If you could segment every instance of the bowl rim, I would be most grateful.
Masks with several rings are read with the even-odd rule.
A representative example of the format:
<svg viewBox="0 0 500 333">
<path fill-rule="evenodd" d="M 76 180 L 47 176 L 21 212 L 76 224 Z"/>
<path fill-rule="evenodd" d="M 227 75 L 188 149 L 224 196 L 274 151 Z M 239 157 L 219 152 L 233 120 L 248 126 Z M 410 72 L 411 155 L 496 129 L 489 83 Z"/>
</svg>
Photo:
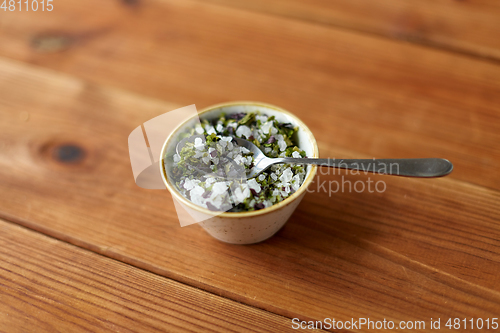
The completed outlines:
<svg viewBox="0 0 500 333">
<path fill-rule="evenodd" d="M 168 180 L 163 160 L 164 154 L 169 142 L 184 124 L 192 120 L 194 116 L 180 123 L 169 135 L 165 141 L 161 150 L 159 161 L 162 180 L 169 191 L 174 198 L 190 208 L 202 213 L 215 217 L 228 218 L 242 218 L 253 217 L 267 214 L 280 209 L 290 204 L 302 195 L 312 181 L 317 171 L 317 165 L 311 165 L 311 169 L 308 175 L 298 190 L 282 201 L 269 207 L 264 208 L 259 210 L 243 212 L 226 212 L 212 211 L 206 208 L 196 205 L 182 195 Z M 269 108 L 287 115 L 295 120 L 299 128 L 303 130 L 308 136 L 313 148 L 313 154 L 312 158 L 319 158 L 319 152 L 317 143 L 311 131 L 297 116 L 286 110 L 274 105 L 261 102 L 247 101 L 232 101 L 234 102 L 219 103 L 208 107 L 198 112 L 197 117 L 219 108 L 234 106 L 243 106 L 247 105 L 261 107 Z"/>
</svg>

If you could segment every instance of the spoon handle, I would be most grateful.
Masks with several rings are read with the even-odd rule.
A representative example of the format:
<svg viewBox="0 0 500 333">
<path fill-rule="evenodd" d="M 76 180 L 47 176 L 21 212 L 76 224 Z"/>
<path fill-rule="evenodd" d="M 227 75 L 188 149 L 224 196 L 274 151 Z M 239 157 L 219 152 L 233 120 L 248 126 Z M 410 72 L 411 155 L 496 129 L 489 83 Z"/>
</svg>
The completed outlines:
<svg viewBox="0 0 500 333">
<path fill-rule="evenodd" d="M 366 173 L 375 173 L 411 177 L 423 177 L 427 178 L 444 176 L 450 173 L 453 169 L 452 163 L 445 159 L 437 158 L 403 159 L 329 159 L 293 158 L 276 158 L 276 163 L 303 164 L 314 164 L 320 166 L 324 166 L 352 170 L 357 170 Z"/>
</svg>

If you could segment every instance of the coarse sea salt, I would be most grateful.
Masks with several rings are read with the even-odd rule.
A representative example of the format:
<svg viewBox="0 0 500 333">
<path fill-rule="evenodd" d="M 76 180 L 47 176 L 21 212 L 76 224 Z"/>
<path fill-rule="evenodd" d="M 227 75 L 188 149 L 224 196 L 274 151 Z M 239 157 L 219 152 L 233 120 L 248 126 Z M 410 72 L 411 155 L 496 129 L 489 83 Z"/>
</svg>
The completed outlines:
<svg viewBox="0 0 500 333">
<path fill-rule="evenodd" d="M 259 120 L 262 124 L 266 122 L 268 119 L 268 117 L 263 115 L 256 115 L 256 120 Z"/>
<path fill-rule="evenodd" d="M 295 175 L 292 179 L 291 183 L 293 184 L 291 185 L 293 190 L 296 191 L 298 190 L 301 184 L 300 175 Z"/>
<path fill-rule="evenodd" d="M 278 140 L 278 146 L 279 144 L 280 151 L 285 151 L 287 147 L 287 145 L 285 141 L 283 140 Z"/>
<path fill-rule="evenodd" d="M 201 125 L 197 125 L 195 128 L 196 133 L 199 134 L 203 134 L 204 132 L 204 130 Z"/>
<path fill-rule="evenodd" d="M 251 135 L 252 137 L 252 131 L 249 127 L 245 125 L 240 125 L 236 131 L 236 135 L 239 137 L 245 137 L 246 139 L 250 138 Z"/>
<path fill-rule="evenodd" d="M 231 135 L 256 141 L 260 144 L 260 148 L 268 157 L 287 156 L 298 158 L 302 157 L 300 151 L 286 151 L 288 139 L 282 134 L 291 135 L 275 120 L 271 120 L 266 116 L 257 114 L 254 118 L 245 116 L 244 124 L 237 125 L 242 116 L 221 118 L 210 123 L 203 121 L 201 125 L 196 125 L 192 133 L 205 135 L 206 141 L 196 137 L 192 145 L 186 148 L 192 150 L 173 155 L 173 167 L 183 167 L 178 170 L 176 184 L 181 194 L 199 206 L 210 209 L 226 210 L 237 207 L 237 211 L 267 208 L 284 199 L 299 189 L 305 176 L 305 169 L 300 165 L 293 168 L 285 164 L 277 164 L 255 178 L 238 180 L 221 178 L 228 173 L 228 161 L 233 161 L 247 169 L 253 165 L 253 154 L 245 147 L 236 146 Z M 203 164 L 202 169 L 208 171 L 200 173 L 196 167 L 192 165 L 194 159 L 199 159 Z M 184 160 L 183 156 L 189 159 Z"/>
<path fill-rule="evenodd" d="M 194 147 L 199 150 L 203 150 L 205 147 L 204 143 L 203 143 L 202 139 L 197 137 L 194 142 Z"/>
<path fill-rule="evenodd" d="M 213 184 L 212 191 L 213 195 L 219 195 L 224 193 L 227 191 L 228 185 L 225 183 L 227 182 L 217 182 Z"/>
<path fill-rule="evenodd" d="M 216 178 L 212 176 L 208 177 L 205 181 L 205 183 L 207 187 L 216 182 Z"/>
<path fill-rule="evenodd" d="M 273 125 L 273 123 L 269 121 L 269 122 L 264 123 L 261 128 L 262 132 L 266 134 L 268 134 L 270 130 Z"/>
<path fill-rule="evenodd" d="M 249 188 L 247 184 L 242 184 L 238 186 L 237 186 L 235 190 L 234 189 L 234 194 L 236 201 L 236 202 L 241 203 L 247 198 L 251 195 L 250 189 Z"/>
<path fill-rule="evenodd" d="M 287 168 L 282 174 L 280 177 L 280 181 L 283 183 L 289 183 L 291 180 L 293 176 L 293 173 L 291 169 L 289 168 Z"/>
<path fill-rule="evenodd" d="M 196 184 L 194 181 L 194 180 L 189 179 L 185 179 L 184 184 L 184 188 L 189 191 L 189 190 L 193 189 Z"/>
<path fill-rule="evenodd" d="M 199 196 L 204 195 L 202 194 L 206 191 L 200 186 L 196 185 L 191 189 L 190 193 L 191 197 L 198 195 Z"/>
<path fill-rule="evenodd" d="M 249 187 L 249 188 L 255 190 L 256 193 L 260 193 L 261 189 L 261 187 L 259 183 L 257 182 L 255 178 L 251 178 L 253 179 L 249 179 L 247 183 Z"/>
</svg>

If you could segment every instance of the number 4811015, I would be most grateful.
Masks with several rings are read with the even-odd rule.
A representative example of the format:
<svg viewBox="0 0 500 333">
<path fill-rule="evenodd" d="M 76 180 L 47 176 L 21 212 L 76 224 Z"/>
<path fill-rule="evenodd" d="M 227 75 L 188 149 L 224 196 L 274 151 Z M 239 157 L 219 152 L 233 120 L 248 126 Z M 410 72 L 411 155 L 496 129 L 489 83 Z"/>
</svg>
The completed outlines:
<svg viewBox="0 0 500 333">
<path fill-rule="evenodd" d="M 40 10 L 41 11 L 52 11 L 53 7 L 52 0 L 17 0 L 19 1 L 11 0 L 4 0 L 0 8 L 6 11 L 36 11 Z"/>
</svg>

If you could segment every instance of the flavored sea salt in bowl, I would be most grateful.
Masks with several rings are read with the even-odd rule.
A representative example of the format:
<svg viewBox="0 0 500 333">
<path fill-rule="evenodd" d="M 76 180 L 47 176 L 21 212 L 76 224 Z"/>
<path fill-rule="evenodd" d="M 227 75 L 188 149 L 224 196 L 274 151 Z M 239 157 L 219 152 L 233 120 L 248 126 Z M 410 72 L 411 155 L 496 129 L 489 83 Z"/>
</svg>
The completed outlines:
<svg viewBox="0 0 500 333">
<path fill-rule="evenodd" d="M 263 241 L 274 235 L 279 229 L 283 227 L 305 195 L 307 187 L 312 181 L 316 173 L 316 166 L 310 165 L 306 166 L 306 173 L 302 185 L 292 194 L 282 201 L 263 209 L 239 212 L 227 212 L 213 211 L 195 204 L 181 194 L 171 179 L 173 177 L 168 177 L 169 171 L 164 161 L 167 155 L 173 153 L 178 142 L 179 133 L 183 133 L 194 127 L 197 122 L 197 118 L 192 118 L 179 125 L 166 140 L 161 151 L 160 162 L 160 168 L 163 181 L 173 198 L 180 219 L 181 211 L 190 218 L 194 220 L 212 236 L 221 241 L 233 244 L 251 244 Z M 294 140 L 299 149 L 304 150 L 308 158 L 319 158 L 319 153 L 316 141 L 312 133 L 302 121 L 288 111 L 275 106 L 258 102 L 231 102 L 212 106 L 201 111 L 198 115 L 200 119 L 212 120 L 216 119 L 223 113 L 227 115 L 241 113 L 258 112 L 263 115 L 272 116 L 281 123 L 291 123 L 294 127 L 298 127 L 298 131 L 294 135 Z"/>
</svg>

